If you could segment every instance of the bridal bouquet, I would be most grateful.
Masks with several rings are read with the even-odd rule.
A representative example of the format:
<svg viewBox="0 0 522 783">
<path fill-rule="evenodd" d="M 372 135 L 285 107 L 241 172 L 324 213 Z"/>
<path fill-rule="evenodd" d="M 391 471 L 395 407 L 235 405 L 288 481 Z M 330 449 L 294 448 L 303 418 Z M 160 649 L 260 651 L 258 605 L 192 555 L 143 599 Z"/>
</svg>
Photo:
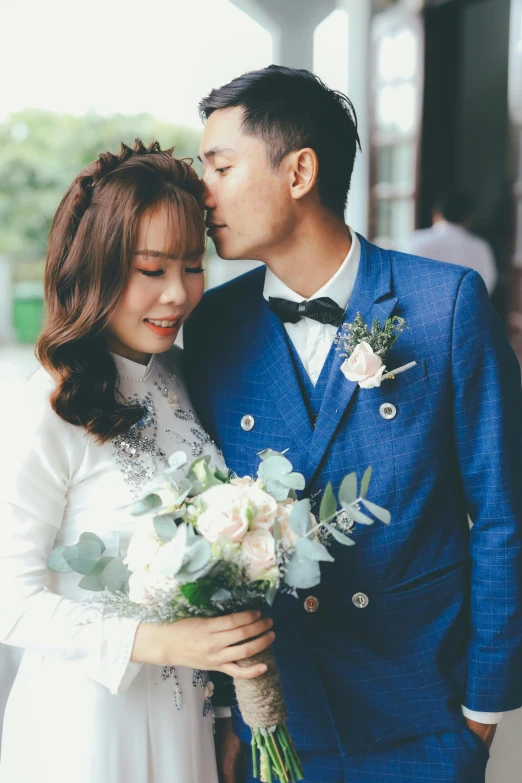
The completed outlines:
<svg viewBox="0 0 522 783">
<path fill-rule="evenodd" d="M 370 525 L 373 521 L 360 506 L 384 523 L 391 521 L 389 513 L 366 498 L 372 468 L 365 471 L 359 491 L 355 473 L 344 477 L 337 500 L 329 483 L 320 502 L 319 521 L 311 512 L 309 499 L 297 500 L 296 492 L 305 488 L 304 476 L 295 472 L 285 455 L 269 450 L 262 452 L 257 478 L 228 476 L 212 465 L 208 456 L 199 458 L 189 466 L 184 452 L 173 453 L 159 486 L 132 505 L 132 513 L 140 517 L 125 557 L 104 557 L 104 544 L 94 533 L 83 533 L 76 545 L 54 549 L 47 566 L 56 571 L 77 571 L 83 575 L 79 587 L 98 592 L 101 603 L 121 615 L 162 624 L 188 617 L 210 617 L 244 610 L 261 609 L 266 602 L 271 605 L 278 591 L 310 588 L 320 583 L 320 561 L 334 561 L 327 545 L 334 539 L 344 545 L 354 545 L 348 530 L 356 522 Z M 254 776 L 269 783 L 275 778 L 284 783 L 304 779 L 300 762 L 286 725 L 286 708 L 273 651 L 269 649 L 242 663 L 265 662 L 268 671 L 256 680 L 235 681 L 238 704 L 245 722 L 251 727 Z"/>
</svg>

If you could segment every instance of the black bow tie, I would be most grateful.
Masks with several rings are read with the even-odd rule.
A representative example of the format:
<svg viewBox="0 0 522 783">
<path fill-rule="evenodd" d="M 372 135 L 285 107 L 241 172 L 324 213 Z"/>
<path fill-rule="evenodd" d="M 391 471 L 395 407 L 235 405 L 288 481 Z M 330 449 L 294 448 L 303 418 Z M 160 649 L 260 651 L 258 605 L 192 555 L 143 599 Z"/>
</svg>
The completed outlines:
<svg viewBox="0 0 522 783">
<path fill-rule="evenodd" d="M 279 316 L 283 322 L 297 323 L 301 318 L 306 317 L 317 321 L 324 324 L 339 326 L 344 316 L 345 311 L 332 299 L 327 297 L 309 300 L 304 300 L 299 303 L 280 298 L 269 297 L 269 303 L 271 310 Z"/>
</svg>

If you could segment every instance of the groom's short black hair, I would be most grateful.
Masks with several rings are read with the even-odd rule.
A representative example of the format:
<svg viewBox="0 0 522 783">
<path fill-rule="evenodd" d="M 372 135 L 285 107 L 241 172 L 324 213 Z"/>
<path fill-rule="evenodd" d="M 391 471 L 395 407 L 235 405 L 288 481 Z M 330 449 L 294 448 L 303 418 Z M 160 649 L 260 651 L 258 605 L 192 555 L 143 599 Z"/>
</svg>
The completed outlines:
<svg viewBox="0 0 522 783">
<path fill-rule="evenodd" d="M 309 71 L 273 65 L 264 69 L 247 73 L 212 91 L 199 104 L 200 115 L 204 122 L 216 110 L 238 106 L 244 109 L 242 127 L 245 133 L 261 138 L 266 142 L 268 159 L 275 169 L 289 152 L 310 146 L 316 153 L 319 163 L 319 193 L 323 204 L 337 216 L 343 217 L 346 205 L 357 148 L 360 144 L 356 114 L 352 103 L 344 94 L 328 88 L 320 79 Z"/>
</svg>

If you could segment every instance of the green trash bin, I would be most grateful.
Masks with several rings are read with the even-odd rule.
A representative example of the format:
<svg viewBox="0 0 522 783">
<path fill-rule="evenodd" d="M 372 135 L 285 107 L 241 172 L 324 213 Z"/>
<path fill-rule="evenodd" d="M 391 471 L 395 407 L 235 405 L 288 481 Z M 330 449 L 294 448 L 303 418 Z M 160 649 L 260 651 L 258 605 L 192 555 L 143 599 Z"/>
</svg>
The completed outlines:
<svg viewBox="0 0 522 783">
<path fill-rule="evenodd" d="M 35 343 L 42 327 L 44 307 L 43 302 L 43 284 L 40 282 L 22 282 L 13 285 L 13 320 L 14 330 L 18 341 L 24 343 Z"/>
</svg>

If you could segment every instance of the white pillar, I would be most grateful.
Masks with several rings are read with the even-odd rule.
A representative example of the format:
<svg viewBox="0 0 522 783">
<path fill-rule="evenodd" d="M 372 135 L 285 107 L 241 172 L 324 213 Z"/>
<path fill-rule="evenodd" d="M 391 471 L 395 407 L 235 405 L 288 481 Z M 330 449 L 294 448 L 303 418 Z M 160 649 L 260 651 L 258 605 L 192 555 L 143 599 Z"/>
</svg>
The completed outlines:
<svg viewBox="0 0 522 783">
<path fill-rule="evenodd" d="M 313 35 L 318 24 L 336 8 L 341 8 L 348 13 L 349 42 L 348 47 L 348 96 L 354 105 L 358 119 L 362 153 L 358 153 L 353 174 L 346 219 L 353 228 L 366 236 L 368 229 L 370 135 L 369 118 L 369 61 L 371 6 L 371 0 L 291 0 L 231 0 L 237 6 L 272 33 L 274 44 L 274 62 L 285 66 L 303 68 L 313 71 Z"/>
<path fill-rule="evenodd" d="M 368 231 L 370 166 L 370 113 L 369 78 L 371 3 L 358 0 L 338 0 L 337 6 L 348 12 L 348 95 L 354 106 L 357 114 L 362 152 L 357 154 L 352 180 L 346 216 L 347 222 L 357 231 L 366 236 Z"/>
</svg>

